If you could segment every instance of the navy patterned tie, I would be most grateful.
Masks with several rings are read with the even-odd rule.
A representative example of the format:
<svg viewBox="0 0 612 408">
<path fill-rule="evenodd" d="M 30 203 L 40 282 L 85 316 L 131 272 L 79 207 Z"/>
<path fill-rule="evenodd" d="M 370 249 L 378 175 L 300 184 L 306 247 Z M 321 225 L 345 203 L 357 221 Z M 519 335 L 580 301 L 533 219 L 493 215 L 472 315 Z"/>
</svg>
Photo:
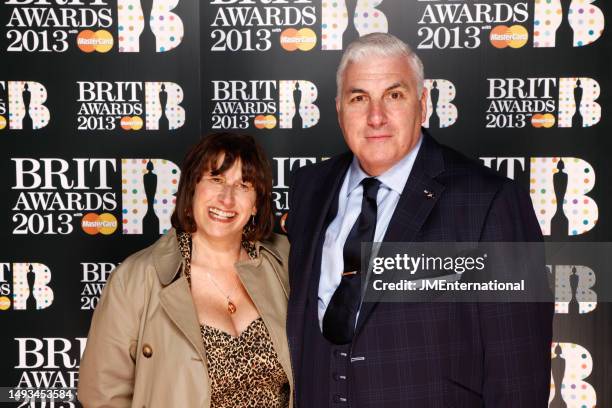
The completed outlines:
<svg viewBox="0 0 612 408">
<path fill-rule="evenodd" d="M 363 187 L 363 193 L 361 211 L 346 240 L 343 250 L 344 268 L 341 280 L 328 305 L 323 318 L 323 334 L 326 339 L 335 344 L 346 344 L 351 342 L 353 337 L 357 314 L 361 301 L 361 281 L 362 277 L 361 248 L 362 242 L 373 242 L 377 216 L 377 195 L 381 182 L 375 178 L 365 178 L 361 183 Z"/>
</svg>

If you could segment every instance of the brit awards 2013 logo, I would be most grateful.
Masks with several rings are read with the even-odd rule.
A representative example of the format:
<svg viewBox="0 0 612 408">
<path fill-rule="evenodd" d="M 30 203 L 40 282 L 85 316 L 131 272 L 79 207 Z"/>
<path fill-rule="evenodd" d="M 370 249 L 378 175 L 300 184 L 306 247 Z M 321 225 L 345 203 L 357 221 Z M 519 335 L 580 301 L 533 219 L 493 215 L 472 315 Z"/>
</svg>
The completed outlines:
<svg viewBox="0 0 612 408">
<path fill-rule="evenodd" d="M 417 23 L 418 49 L 476 49 L 489 42 L 491 46 L 500 49 L 517 49 L 523 47 L 532 41 L 534 48 L 562 46 L 571 46 L 578 47 L 590 44 L 600 38 L 605 24 L 604 14 L 596 4 L 596 0 L 539 0 L 514 2 L 504 1 L 483 2 L 418 0 Z M 531 6 L 534 14 L 530 16 Z"/>
<path fill-rule="evenodd" d="M 374 32 L 387 32 L 388 22 L 384 12 L 377 8 L 383 0 L 266 0 L 209 0 L 213 10 L 210 14 L 211 44 L 210 49 L 215 52 L 268 51 L 278 44 L 283 49 L 290 52 L 313 50 L 319 42 L 321 50 L 341 50 L 344 46 L 360 36 Z M 320 14 L 320 42 L 315 31 Z M 316 8 L 320 5 L 320 11 Z"/>
<path fill-rule="evenodd" d="M 48 389 L 53 388 L 61 390 L 72 388 L 74 394 L 78 385 L 78 376 L 81 357 L 85 349 L 87 338 L 38 337 L 15 337 L 15 341 L 17 349 L 9 354 L 18 358 L 13 367 L 19 379 L 14 388 Z M 24 401 L 21 406 L 46 408 L 57 407 L 56 402 Z M 61 403 L 61 407 L 75 407 L 76 403 L 70 402 Z"/>
<path fill-rule="evenodd" d="M 147 82 L 123 81 L 116 82 L 96 81 L 77 81 L 78 95 L 77 130 L 115 130 L 120 128 L 127 131 L 148 130 L 174 130 L 183 126 L 185 122 L 185 109 L 180 105 L 184 97 L 181 86 L 172 82 Z"/>
<path fill-rule="evenodd" d="M 525 25 L 529 18 L 529 2 L 472 2 L 464 0 L 454 1 L 441 1 L 417 0 L 417 34 L 418 40 L 417 49 L 476 49 L 486 42 L 485 33 L 489 32 L 490 43 L 497 48 L 520 48 L 528 42 L 528 33 Z"/>
<path fill-rule="evenodd" d="M 424 87 L 428 90 L 427 95 L 427 114 L 426 119 L 422 126 L 429 128 L 445 128 L 453 125 L 457 120 L 458 114 L 457 107 L 452 102 L 456 95 L 456 89 L 453 83 L 444 79 L 428 79 L 424 81 Z"/>
<path fill-rule="evenodd" d="M 82 289 L 80 294 L 81 310 L 94 310 L 98 303 L 103 290 L 112 272 L 113 272 L 117 265 L 106 262 L 83 262 L 80 264 L 81 268 L 81 279 Z"/>
<path fill-rule="evenodd" d="M 593 370 L 594 363 L 591 353 L 584 347 L 579 344 L 562 342 L 553 342 L 551 345 L 551 379 L 549 401 L 549 407 L 577 407 L 581 406 L 590 407 L 595 407 L 597 404 L 597 397 L 595 389 L 587 380 Z"/>
<path fill-rule="evenodd" d="M 170 230 L 170 219 L 174 206 L 180 170 L 173 162 L 164 159 L 132 158 L 117 159 L 111 158 L 11 158 L 15 168 L 15 182 L 11 190 L 17 195 L 11 198 L 14 203 L 12 208 L 13 234 L 22 235 L 69 235 L 80 228 L 87 235 L 111 235 L 119 229 L 125 234 L 162 234 Z"/>
<path fill-rule="evenodd" d="M 0 81 L 0 130 L 6 129 L 21 130 L 34 130 L 43 128 L 50 122 L 50 112 L 45 103 L 47 100 L 47 91 L 44 85 L 39 82 L 29 81 Z"/>
<path fill-rule="evenodd" d="M 315 0 L 209 0 L 210 8 L 210 18 L 209 22 L 211 43 L 210 50 L 214 52 L 268 51 L 274 46 L 278 46 L 287 51 L 309 51 L 317 45 L 317 37 L 312 28 L 317 22 L 317 13 L 314 4 Z"/>
<path fill-rule="evenodd" d="M 505 175 L 512 179 L 523 172 L 528 172 L 529 178 L 529 188 L 534 210 L 544 236 L 563 237 L 585 234 L 596 226 L 599 214 L 597 202 L 588 195 L 595 187 L 595 172 L 593 166 L 585 160 L 573 157 L 480 157 L 484 165 L 498 171 L 505 169 Z"/>
<path fill-rule="evenodd" d="M 258 129 L 272 129 L 277 127 L 281 129 L 303 129 L 310 128 L 316 125 L 320 118 L 320 111 L 315 102 L 318 96 L 317 86 L 313 82 L 305 80 L 279 80 L 224 81 L 211 81 L 212 89 L 212 106 L 211 125 L 212 129 L 247 129 L 253 126 Z"/>
<path fill-rule="evenodd" d="M 601 105 L 595 101 L 600 97 L 601 90 L 598 81 L 592 78 L 584 77 L 552 78 L 488 78 L 488 107 L 486 111 L 486 128 L 523 128 L 530 125 L 536 128 L 551 128 L 555 126 L 561 128 L 590 127 L 595 125 L 601 120 Z"/>
<path fill-rule="evenodd" d="M 65 52 L 75 47 L 85 53 L 107 53 L 114 49 L 120 52 L 165 52 L 174 49 L 182 42 L 184 31 L 182 19 L 172 11 L 178 6 L 179 0 L 119 0 L 112 2 L 105 0 L 5 0 L 4 5 L 9 6 L 9 20 L 5 23 L 7 44 L 6 51 L 31 53 L 36 52 Z"/>
<path fill-rule="evenodd" d="M 52 305 L 54 298 L 54 293 L 49 285 L 51 281 L 51 270 L 46 265 L 39 263 L 0 263 L 0 311 L 10 310 L 10 309 L 19 311 L 30 310 L 39 310 L 48 308 Z"/>
</svg>

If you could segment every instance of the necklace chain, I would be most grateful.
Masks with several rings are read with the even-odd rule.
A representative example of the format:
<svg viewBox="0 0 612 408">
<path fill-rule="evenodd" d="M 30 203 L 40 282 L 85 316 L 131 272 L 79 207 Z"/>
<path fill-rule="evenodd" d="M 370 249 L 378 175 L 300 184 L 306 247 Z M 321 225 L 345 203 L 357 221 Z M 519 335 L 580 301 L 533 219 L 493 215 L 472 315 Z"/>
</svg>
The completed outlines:
<svg viewBox="0 0 612 408">
<path fill-rule="evenodd" d="M 216 281 L 210 273 L 210 272 L 206 271 L 206 274 L 209 279 L 220 293 L 225 297 L 228 302 L 231 302 L 231 298 L 234 293 L 238 287 L 239 285 L 237 284 L 233 287 L 232 291 L 228 294 L 225 293 L 225 292 Z"/>
<path fill-rule="evenodd" d="M 191 287 L 191 259 L 193 243 L 191 235 L 183 232 L 177 236 L 179 243 L 179 248 L 184 259 L 185 263 L 184 275 L 190 287 Z M 231 298 L 241 283 L 237 283 L 229 294 L 226 294 L 224 290 L 220 286 L 210 273 L 209 271 L 206 271 L 206 275 L 210 281 L 215 287 L 225 298 L 227 302 L 227 309 L 230 314 L 234 314 L 237 309 L 235 304 Z M 257 258 L 257 251 L 254 243 L 244 240 L 241 245 L 246 251 L 250 259 L 252 260 Z"/>
</svg>

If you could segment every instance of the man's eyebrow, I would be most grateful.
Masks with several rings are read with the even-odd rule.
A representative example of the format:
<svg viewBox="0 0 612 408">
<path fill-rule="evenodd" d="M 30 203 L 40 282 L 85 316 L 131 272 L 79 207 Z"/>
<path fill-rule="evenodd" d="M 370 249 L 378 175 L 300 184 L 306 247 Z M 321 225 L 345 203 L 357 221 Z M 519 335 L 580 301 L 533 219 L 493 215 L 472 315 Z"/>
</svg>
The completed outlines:
<svg viewBox="0 0 612 408">
<path fill-rule="evenodd" d="M 408 88 L 408 85 L 402 82 L 397 82 L 395 83 L 387 88 L 386 88 L 385 92 L 389 91 L 394 89 L 403 87 L 404 88 Z"/>
<path fill-rule="evenodd" d="M 402 82 L 396 82 L 390 86 L 385 89 L 385 92 L 398 88 L 408 88 L 408 85 Z M 353 88 L 348 91 L 352 94 L 357 93 L 366 93 L 368 92 L 364 90 L 359 88 Z"/>
</svg>

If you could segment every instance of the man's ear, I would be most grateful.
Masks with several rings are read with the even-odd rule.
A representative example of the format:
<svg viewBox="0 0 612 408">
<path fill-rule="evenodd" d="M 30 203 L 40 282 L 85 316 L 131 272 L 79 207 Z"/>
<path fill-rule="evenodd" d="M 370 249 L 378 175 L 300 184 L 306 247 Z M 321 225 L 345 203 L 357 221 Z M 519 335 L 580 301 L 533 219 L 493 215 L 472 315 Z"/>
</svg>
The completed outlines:
<svg viewBox="0 0 612 408">
<path fill-rule="evenodd" d="M 421 124 L 425 122 L 427 118 L 427 107 L 428 89 L 425 87 L 423 87 L 421 98 L 419 102 L 421 105 Z"/>
</svg>

